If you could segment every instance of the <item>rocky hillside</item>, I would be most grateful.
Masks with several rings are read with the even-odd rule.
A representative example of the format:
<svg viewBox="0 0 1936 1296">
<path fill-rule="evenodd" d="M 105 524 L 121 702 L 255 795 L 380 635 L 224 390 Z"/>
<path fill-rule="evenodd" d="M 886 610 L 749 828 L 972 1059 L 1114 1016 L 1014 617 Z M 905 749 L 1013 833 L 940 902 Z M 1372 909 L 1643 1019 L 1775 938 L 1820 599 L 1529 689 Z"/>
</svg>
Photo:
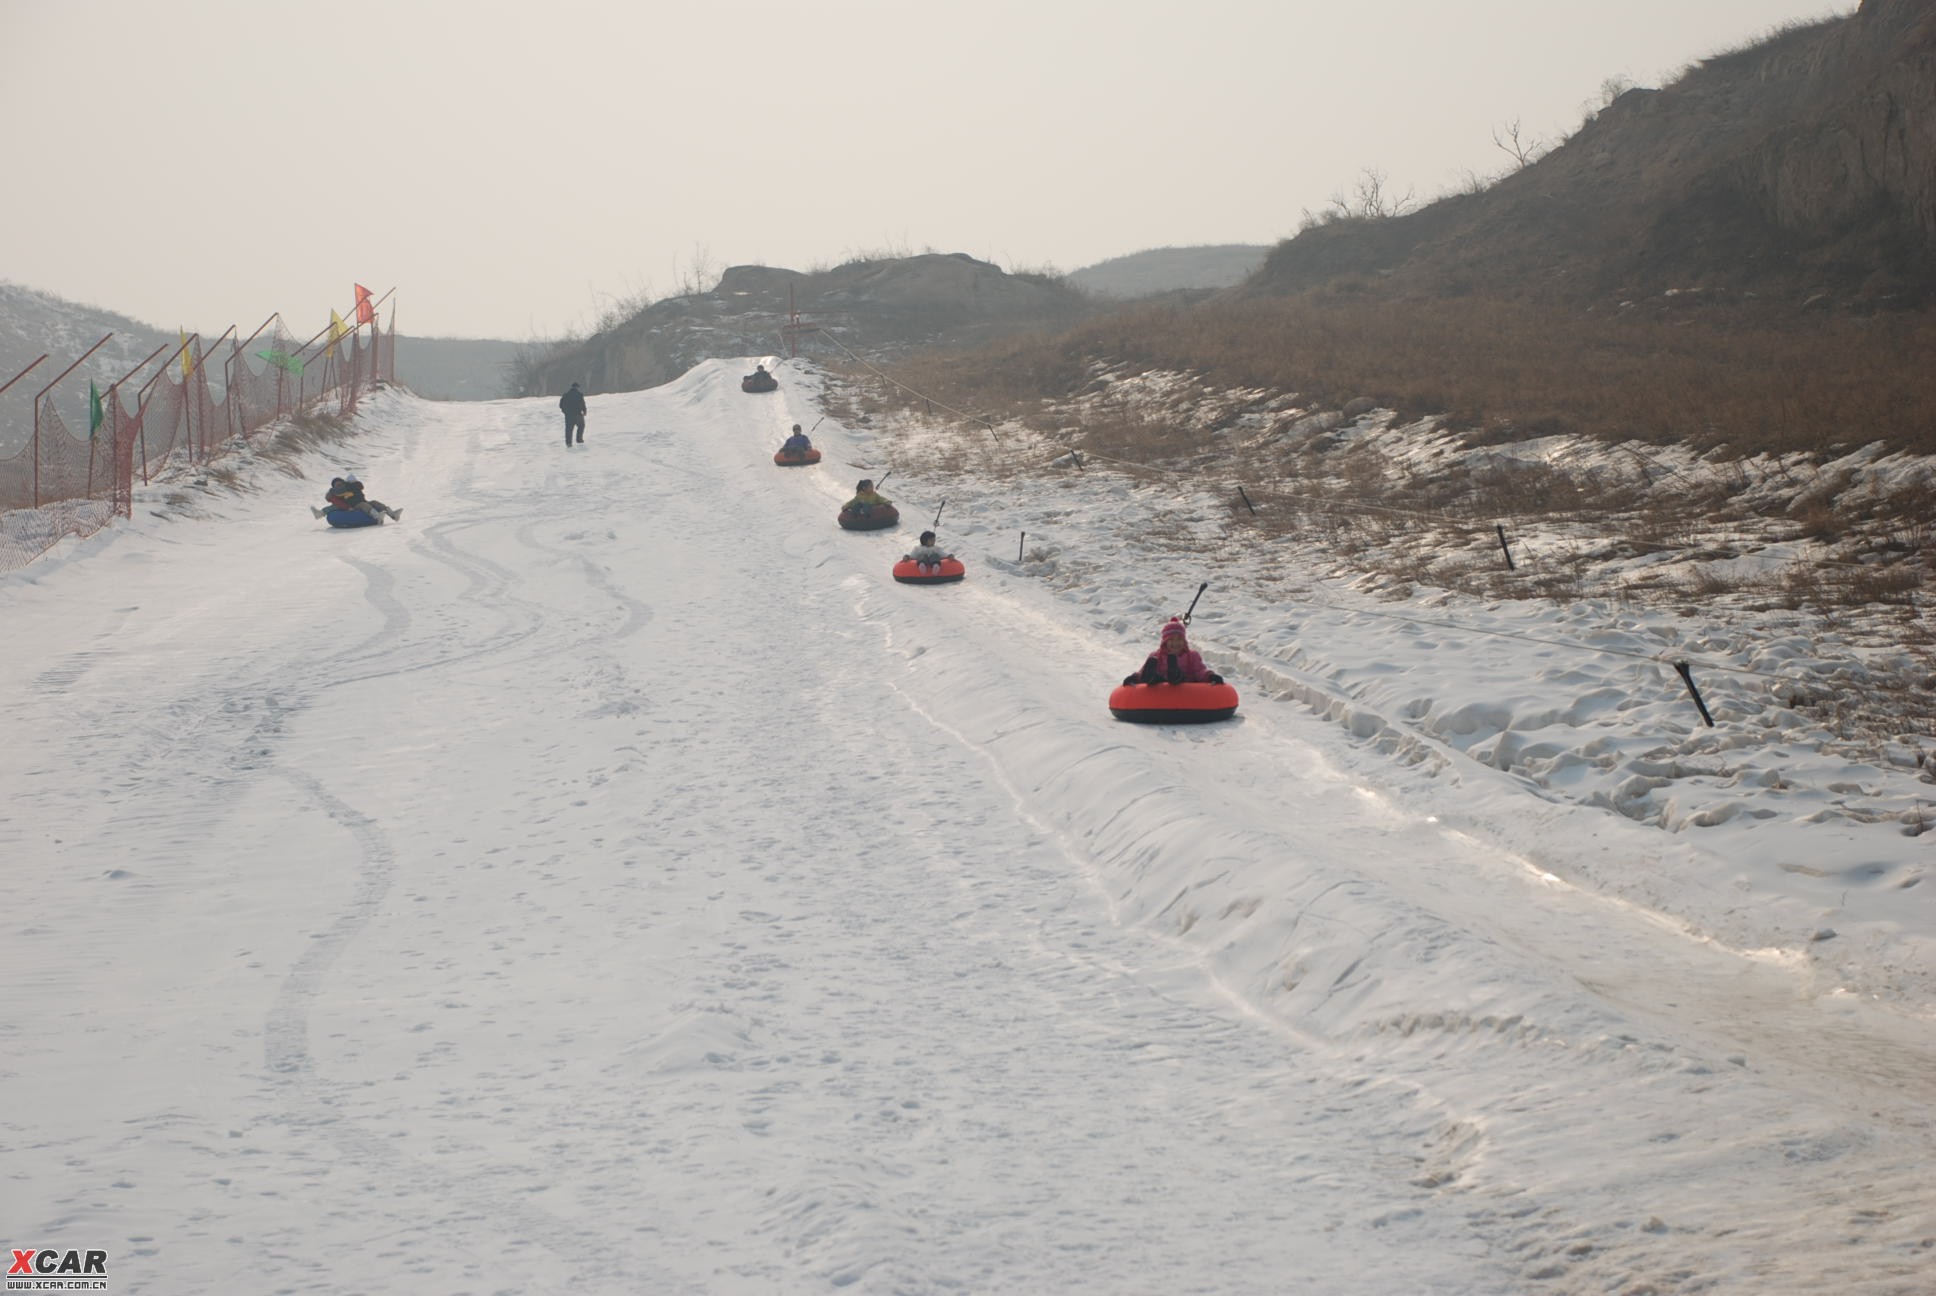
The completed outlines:
<svg viewBox="0 0 1936 1296">
<path fill-rule="evenodd" d="M 34 395 L 106 336 L 109 340 L 83 362 L 58 391 L 67 398 L 63 413 L 85 431 L 87 424 L 87 392 L 90 379 L 103 391 L 127 374 L 158 347 L 177 342 L 180 332 L 164 330 L 97 307 L 80 304 L 22 285 L 0 281 L 0 385 L 26 370 L 31 371 L 0 395 L 0 456 L 18 451 L 32 436 Z"/>
<path fill-rule="evenodd" d="M 1624 93 L 1558 149 L 1480 193 L 1461 195 L 1396 218 L 1333 220 L 1280 245 L 1241 293 L 1272 296 L 1322 286 L 1436 295 L 1483 291 L 1584 301 L 1627 300 L 1698 290 L 1792 303 L 1904 306 L 1936 303 L 1936 0 L 1865 0 L 1855 15 L 1788 29 L 1760 45 L 1708 59 L 1670 87 Z"/>
<path fill-rule="evenodd" d="M 801 354 L 838 357 L 843 347 L 879 357 L 917 346 L 971 344 L 1025 328 L 1074 322 L 1091 309 L 1081 294 L 1051 277 L 1009 273 L 963 254 L 928 254 L 904 258 L 854 262 L 817 274 L 754 265 L 729 268 L 711 292 L 657 302 L 618 327 L 527 361 L 521 379 L 522 395 L 555 392 L 578 380 L 590 392 L 640 389 L 668 382 L 707 358 L 785 353 L 790 306 L 819 331 L 800 335 Z"/>
</svg>

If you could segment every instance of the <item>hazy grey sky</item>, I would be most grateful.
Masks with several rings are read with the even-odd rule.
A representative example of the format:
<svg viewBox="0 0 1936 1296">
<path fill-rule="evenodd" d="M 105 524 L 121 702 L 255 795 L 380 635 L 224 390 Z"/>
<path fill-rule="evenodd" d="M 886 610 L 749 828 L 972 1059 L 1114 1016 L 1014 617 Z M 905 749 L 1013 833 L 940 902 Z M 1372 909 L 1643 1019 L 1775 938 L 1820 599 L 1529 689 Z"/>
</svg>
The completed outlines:
<svg viewBox="0 0 1936 1296">
<path fill-rule="evenodd" d="M 251 329 L 274 310 L 300 328 L 349 307 L 352 281 L 396 293 L 403 332 L 521 339 L 585 328 L 617 300 L 672 292 L 695 271 L 753 262 L 808 270 L 878 251 L 962 251 L 1013 268 L 1072 270 L 1114 256 L 1165 245 L 1276 242 L 1375 167 L 1392 191 L 1430 198 L 1506 165 L 1493 130 L 1517 118 L 1526 137 L 1556 138 L 1575 129 L 1610 77 L 1659 86 L 1698 58 L 1750 42 L 1788 21 L 1853 13 L 1855 0 L 1193 0 L 988 0 L 972 5 L 846 0 L 667 4 L 652 0 L 193 0 L 0 0 L 0 99 L 7 197 L 0 204 L 0 277 L 167 327 Z"/>
</svg>

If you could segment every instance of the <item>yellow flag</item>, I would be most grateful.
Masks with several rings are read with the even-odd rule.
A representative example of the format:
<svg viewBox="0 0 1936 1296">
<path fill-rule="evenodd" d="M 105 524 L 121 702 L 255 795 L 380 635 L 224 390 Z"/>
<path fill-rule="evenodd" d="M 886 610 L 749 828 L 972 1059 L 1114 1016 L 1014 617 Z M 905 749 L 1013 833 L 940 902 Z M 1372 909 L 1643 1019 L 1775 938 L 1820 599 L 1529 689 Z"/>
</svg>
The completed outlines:
<svg viewBox="0 0 1936 1296">
<path fill-rule="evenodd" d="M 331 313 L 330 341 L 326 348 L 326 355 L 333 357 L 336 342 L 344 336 L 348 330 L 344 322 L 336 311 L 332 308 Z"/>
<path fill-rule="evenodd" d="M 181 342 L 180 362 L 183 380 L 187 381 L 191 375 L 193 366 L 192 355 L 188 339 L 184 329 L 179 329 Z"/>
</svg>

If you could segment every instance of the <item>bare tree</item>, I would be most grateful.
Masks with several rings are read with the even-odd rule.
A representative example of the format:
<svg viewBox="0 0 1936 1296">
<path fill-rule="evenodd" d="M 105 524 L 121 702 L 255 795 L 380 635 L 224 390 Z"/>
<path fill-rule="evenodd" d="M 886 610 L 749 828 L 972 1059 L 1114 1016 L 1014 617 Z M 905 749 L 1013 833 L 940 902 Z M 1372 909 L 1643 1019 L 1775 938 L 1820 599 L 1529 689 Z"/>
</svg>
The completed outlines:
<svg viewBox="0 0 1936 1296">
<path fill-rule="evenodd" d="M 689 297 L 703 295 L 711 291 L 719 277 L 719 268 L 703 245 L 695 243 L 690 264 L 681 272 L 675 259 L 676 295 Z"/>
<path fill-rule="evenodd" d="M 1524 169 L 1546 153 L 1550 146 L 1536 137 L 1528 137 L 1523 134 L 1521 120 L 1515 117 L 1508 123 L 1494 128 L 1492 138 L 1495 146 L 1508 153 L 1514 160 L 1514 170 Z"/>
<path fill-rule="evenodd" d="M 1361 174 L 1352 194 L 1337 193 L 1332 195 L 1329 207 L 1315 215 L 1306 210 L 1304 214 L 1304 227 L 1347 221 L 1362 221 L 1386 219 L 1403 214 L 1415 205 L 1415 189 L 1408 188 L 1403 195 L 1393 196 L 1388 190 L 1387 177 L 1382 170 L 1367 167 Z"/>
<path fill-rule="evenodd" d="M 1360 176 L 1356 193 L 1357 201 L 1352 209 L 1353 214 L 1365 219 L 1384 219 L 1400 215 L 1415 205 L 1415 190 L 1409 187 L 1403 195 L 1395 196 L 1388 193 L 1386 176 L 1382 171 L 1368 167 Z"/>
</svg>

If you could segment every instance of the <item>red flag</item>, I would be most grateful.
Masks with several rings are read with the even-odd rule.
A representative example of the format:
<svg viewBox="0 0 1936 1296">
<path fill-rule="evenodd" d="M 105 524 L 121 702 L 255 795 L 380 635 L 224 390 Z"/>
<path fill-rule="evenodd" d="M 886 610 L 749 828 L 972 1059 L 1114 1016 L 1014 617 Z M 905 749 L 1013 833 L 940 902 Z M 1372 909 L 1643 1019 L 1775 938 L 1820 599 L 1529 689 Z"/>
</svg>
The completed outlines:
<svg viewBox="0 0 1936 1296">
<path fill-rule="evenodd" d="M 374 319 L 374 312 L 370 290 L 359 284 L 354 284 L 355 300 L 355 313 L 359 324 L 373 323 Z"/>
</svg>

